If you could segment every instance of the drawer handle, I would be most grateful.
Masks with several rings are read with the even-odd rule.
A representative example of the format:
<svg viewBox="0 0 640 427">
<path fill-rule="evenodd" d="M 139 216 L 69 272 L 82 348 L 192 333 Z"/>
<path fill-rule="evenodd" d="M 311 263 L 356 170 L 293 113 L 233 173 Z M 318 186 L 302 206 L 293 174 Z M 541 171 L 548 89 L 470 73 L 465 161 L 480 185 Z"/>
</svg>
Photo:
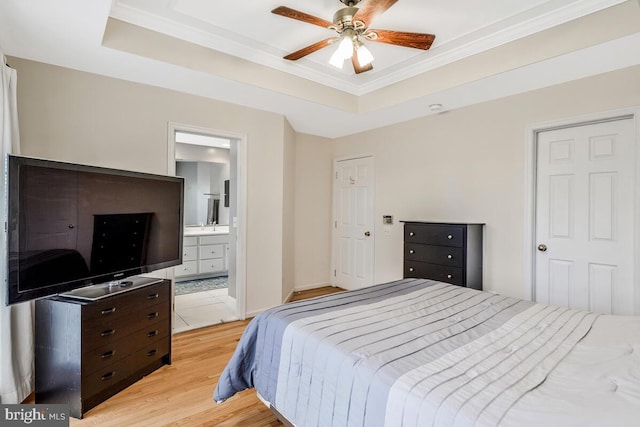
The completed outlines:
<svg viewBox="0 0 640 427">
<path fill-rule="evenodd" d="M 147 356 L 150 357 L 156 354 L 159 351 L 156 349 L 152 349 L 154 350 L 151 350 L 147 352 Z"/>
<path fill-rule="evenodd" d="M 447 274 L 447 278 L 450 279 L 452 278 L 452 275 L 451 274 Z"/>
<path fill-rule="evenodd" d="M 410 255 L 411 254 L 414 254 L 416 252 L 413 250 L 409 250 Z"/>
<path fill-rule="evenodd" d="M 101 311 L 101 314 L 104 315 L 110 314 L 115 312 L 116 311 L 116 307 L 110 307 L 112 308 L 105 309 Z"/>
<path fill-rule="evenodd" d="M 115 334 L 116 330 L 114 329 L 109 329 L 111 330 L 106 330 L 101 333 L 101 336 L 104 337 Z"/>
<path fill-rule="evenodd" d="M 453 256 L 450 254 L 448 254 L 447 257 L 449 259 L 453 259 Z"/>
<path fill-rule="evenodd" d="M 413 272 L 414 270 L 413 266 L 412 268 L 411 266 L 409 269 L 410 272 Z"/>
<path fill-rule="evenodd" d="M 155 330 L 150 332 L 146 335 L 149 337 L 154 337 L 158 335 L 159 333 L 159 331 L 157 330 Z"/>
<path fill-rule="evenodd" d="M 104 381 L 112 379 L 115 375 L 115 371 L 112 371 L 106 374 L 101 377 L 101 381 Z"/>
<path fill-rule="evenodd" d="M 102 354 L 101 357 L 103 359 L 107 359 L 115 355 L 116 351 L 115 350 L 111 350 Z"/>
<path fill-rule="evenodd" d="M 416 234 L 414 232 L 410 232 L 409 234 L 410 236 L 414 236 Z"/>
<path fill-rule="evenodd" d="M 157 312 L 152 312 L 154 313 L 149 313 L 147 316 L 148 319 L 152 319 L 158 317 L 159 315 L 159 313 Z"/>
<path fill-rule="evenodd" d="M 157 293 L 153 294 L 151 294 L 147 296 L 148 301 L 149 300 L 156 299 L 159 297 L 159 294 Z"/>
<path fill-rule="evenodd" d="M 447 237 L 449 240 L 453 239 L 453 237 L 450 233 Z"/>
</svg>

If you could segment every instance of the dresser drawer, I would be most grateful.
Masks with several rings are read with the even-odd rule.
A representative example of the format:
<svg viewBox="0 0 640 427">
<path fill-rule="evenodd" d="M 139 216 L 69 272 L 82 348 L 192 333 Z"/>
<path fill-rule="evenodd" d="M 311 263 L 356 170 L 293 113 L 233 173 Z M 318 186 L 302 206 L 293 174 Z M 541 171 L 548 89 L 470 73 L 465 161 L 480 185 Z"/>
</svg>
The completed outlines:
<svg viewBox="0 0 640 427">
<path fill-rule="evenodd" d="M 430 245 L 407 243 L 406 242 L 404 255 L 407 260 L 417 261 L 441 265 L 459 267 L 464 267 L 464 252 L 462 248 Z"/>
<path fill-rule="evenodd" d="M 170 336 L 165 336 L 129 355 L 113 363 L 102 367 L 91 374 L 82 376 L 82 386 L 83 394 L 89 398 L 109 388 L 119 388 L 118 383 L 124 380 L 127 380 L 129 376 L 148 366 L 155 361 L 160 359 L 169 353 L 169 346 Z"/>
<path fill-rule="evenodd" d="M 107 321 L 112 321 L 126 316 L 137 311 L 140 306 L 144 306 L 170 300 L 170 287 L 165 283 L 160 283 L 139 288 L 126 293 L 105 298 L 83 308 L 83 330 L 92 327 L 96 323 L 100 324 Z"/>
<path fill-rule="evenodd" d="M 464 243 L 464 226 L 444 224 L 406 224 L 404 230 L 404 239 L 405 243 L 416 243 L 455 247 L 463 247 Z"/>
<path fill-rule="evenodd" d="M 435 280 L 457 285 L 465 285 L 463 268 L 445 266 L 421 262 L 405 260 L 404 267 L 404 277 L 411 278 L 421 278 Z"/>
<path fill-rule="evenodd" d="M 170 343 L 170 336 L 166 336 L 159 339 L 141 349 L 132 355 L 134 366 L 145 366 L 156 360 L 160 359 L 169 353 Z"/>
<path fill-rule="evenodd" d="M 168 319 L 163 319 L 162 321 L 149 325 L 144 328 L 99 347 L 96 347 L 87 351 L 83 361 L 82 372 L 83 375 L 90 374 L 98 370 L 102 369 L 116 362 L 146 346 L 154 343 L 169 335 L 169 324 Z"/>
<path fill-rule="evenodd" d="M 105 366 L 91 374 L 81 377 L 81 385 L 84 396 L 90 396 L 97 394 L 106 389 L 115 386 L 120 382 L 126 379 L 132 372 L 133 364 L 129 361 L 134 359 L 132 355 L 128 355 L 128 356 L 112 364 Z"/>
<path fill-rule="evenodd" d="M 155 323 L 163 320 L 168 319 L 169 305 L 168 300 L 158 304 L 152 305 L 138 305 L 136 311 L 130 313 L 126 316 L 122 317 L 107 318 L 83 322 L 82 329 L 82 352 L 86 353 L 96 348 L 112 343 L 125 337 L 135 331 L 146 328 Z"/>
</svg>

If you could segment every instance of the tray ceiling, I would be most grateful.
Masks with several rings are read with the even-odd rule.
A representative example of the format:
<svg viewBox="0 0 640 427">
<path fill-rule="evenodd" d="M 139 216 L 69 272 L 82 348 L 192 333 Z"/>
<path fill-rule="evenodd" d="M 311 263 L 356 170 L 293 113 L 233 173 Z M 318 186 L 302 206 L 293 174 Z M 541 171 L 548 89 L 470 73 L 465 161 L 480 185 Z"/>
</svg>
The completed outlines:
<svg viewBox="0 0 640 427">
<path fill-rule="evenodd" d="M 426 51 L 371 42 L 365 42 L 375 57 L 372 71 L 355 76 L 351 67 L 345 67 L 341 70 L 329 65 L 329 59 L 335 48 L 330 46 L 294 62 L 281 59 L 287 54 L 336 34 L 331 30 L 269 13 L 277 6 L 286 6 L 331 21 L 335 11 L 345 6 L 337 0 L 245 0 L 241 2 L 213 2 L 209 0 L 115 0 L 110 12 L 112 17 L 270 67 L 357 95 L 372 91 L 450 63 L 584 16 L 621 1 L 547 0 L 494 0 L 487 2 L 472 0 L 400 0 L 372 22 L 371 26 L 375 28 L 435 34 L 436 38 L 430 50 Z"/>
<path fill-rule="evenodd" d="M 522 92 L 640 64 L 640 3 L 636 0 L 455 0 L 400 0 L 371 23 L 374 28 L 436 34 L 432 49 L 425 51 L 370 42 L 366 44 L 375 57 L 373 70 L 356 76 L 350 66 L 340 70 L 327 64 L 333 48 L 325 48 L 295 62 L 282 59 L 284 55 L 332 35 L 330 30 L 270 13 L 276 6 L 285 6 L 331 21 L 334 12 L 344 5 L 337 0 L 248 0 L 237 2 L 194 0 L 5 0 L 0 3 L 0 48 L 7 55 L 189 93 L 284 115 L 296 131 L 331 138 L 339 137 Z M 435 103 L 443 105 L 440 110 L 428 108 Z"/>
</svg>

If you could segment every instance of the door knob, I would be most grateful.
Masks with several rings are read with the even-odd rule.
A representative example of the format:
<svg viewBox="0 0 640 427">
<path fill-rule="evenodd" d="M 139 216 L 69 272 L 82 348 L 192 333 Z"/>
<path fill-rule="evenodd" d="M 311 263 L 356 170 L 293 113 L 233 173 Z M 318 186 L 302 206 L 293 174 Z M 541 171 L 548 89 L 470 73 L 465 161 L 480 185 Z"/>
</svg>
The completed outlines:
<svg viewBox="0 0 640 427">
<path fill-rule="evenodd" d="M 537 249 L 542 252 L 548 251 L 547 250 L 547 246 L 545 244 L 542 244 L 538 245 Z"/>
<path fill-rule="evenodd" d="M 367 237 L 368 237 L 372 234 L 368 231 L 367 231 L 363 234 Z"/>
</svg>

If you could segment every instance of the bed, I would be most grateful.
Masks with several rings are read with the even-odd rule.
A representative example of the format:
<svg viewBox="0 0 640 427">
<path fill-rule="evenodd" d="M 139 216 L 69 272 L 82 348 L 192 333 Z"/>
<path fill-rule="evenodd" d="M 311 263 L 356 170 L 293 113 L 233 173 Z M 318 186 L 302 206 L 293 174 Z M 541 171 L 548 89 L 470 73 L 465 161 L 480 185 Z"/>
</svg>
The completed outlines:
<svg viewBox="0 0 640 427">
<path fill-rule="evenodd" d="M 261 398 L 289 423 L 298 426 L 587 426 L 637 426 L 640 419 L 640 318 L 606 315 L 541 304 L 424 279 L 404 279 L 388 283 L 283 305 L 263 312 L 249 323 L 231 359 L 221 375 L 214 393 L 214 400 L 220 404 L 240 390 L 255 388 Z"/>
</svg>

